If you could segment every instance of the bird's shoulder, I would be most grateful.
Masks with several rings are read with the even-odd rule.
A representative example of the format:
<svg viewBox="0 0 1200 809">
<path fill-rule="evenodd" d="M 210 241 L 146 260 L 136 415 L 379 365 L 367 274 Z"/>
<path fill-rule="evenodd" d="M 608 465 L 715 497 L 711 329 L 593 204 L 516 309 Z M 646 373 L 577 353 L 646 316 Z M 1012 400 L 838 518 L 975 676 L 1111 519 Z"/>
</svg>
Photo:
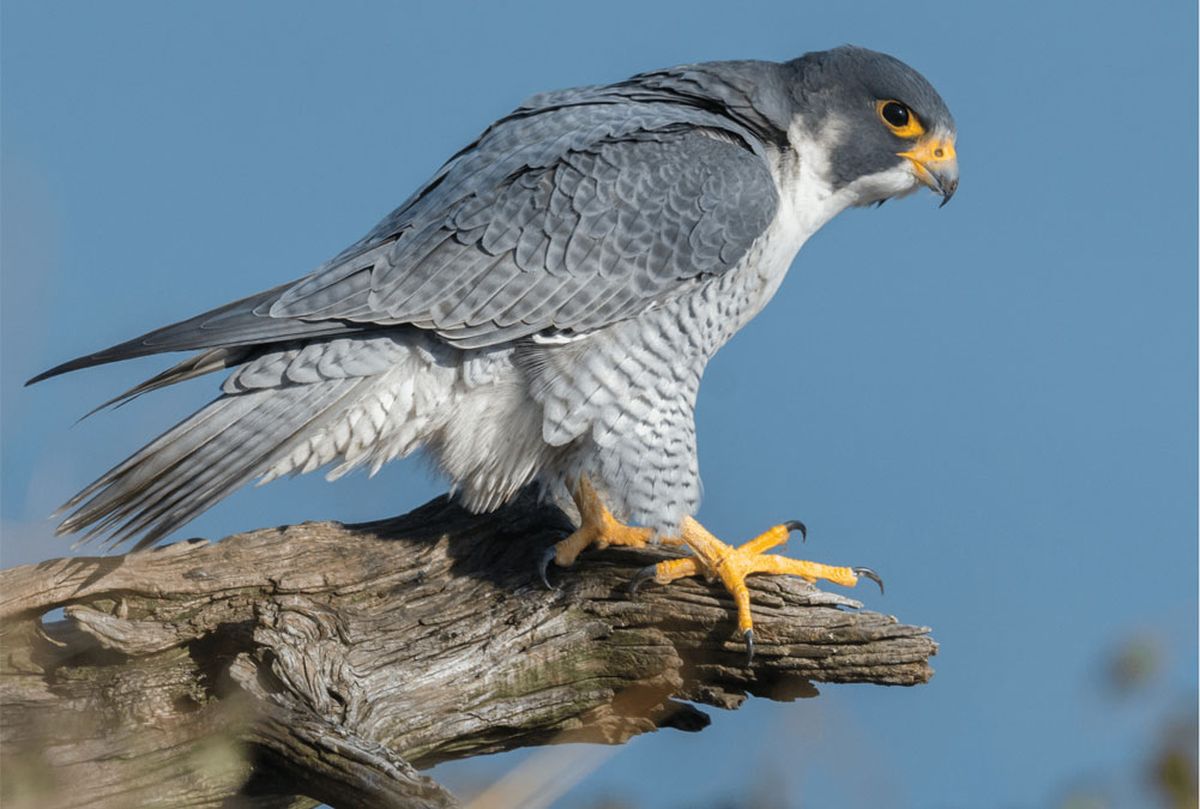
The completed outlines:
<svg viewBox="0 0 1200 809">
<path fill-rule="evenodd" d="M 695 69 L 649 73 L 620 84 L 580 88 L 535 96 L 454 156 L 415 198 L 384 221 L 357 250 L 286 291 L 270 309 L 272 317 L 341 319 L 382 324 L 412 323 L 465 347 L 489 345 L 540 332 L 587 331 L 636 314 L 702 278 L 718 275 L 734 267 L 772 220 L 779 199 L 761 139 L 724 105 L 681 88 L 699 83 Z"/>
</svg>

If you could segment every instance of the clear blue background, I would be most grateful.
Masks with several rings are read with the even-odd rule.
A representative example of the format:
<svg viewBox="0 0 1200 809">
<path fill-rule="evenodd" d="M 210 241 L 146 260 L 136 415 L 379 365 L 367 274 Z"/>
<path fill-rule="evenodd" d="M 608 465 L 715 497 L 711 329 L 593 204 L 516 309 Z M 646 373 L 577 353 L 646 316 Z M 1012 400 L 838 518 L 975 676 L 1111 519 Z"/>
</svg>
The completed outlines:
<svg viewBox="0 0 1200 809">
<path fill-rule="evenodd" d="M 587 806 L 601 795 L 625 796 L 641 806 L 677 807 L 739 794 L 771 795 L 766 805 L 930 807 L 1050 806 L 1080 778 L 1113 779 L 1147 750 L 1164 715 L 1191 710 L 1196 684 L 1196 9 L 1189 2 L 940 4 L 751 2 L 435 3 L 76 3 L 5 0 L 2 19 L 3 163 L 3 564 L 9 565 L 66 553 L 44 516 L 110 464 L 206 400 L 216 383 L 207 378 L 71 426 L 92 405 L 164 366 L 161 357 L 85 372 L 23 390 L 20 382 L 50 365 L 302 274 L 361 234 L 482 128 L 536 90 L 611 80 L 672 63 L 730 58 L 784 59 L 847 41 L 891 52 L 921 70 L 940 90 L 959 121 L 962 186 L 952 205 L 938 211 L 931 195 L 841 216 L 809 242 L 772 305 L 710 364 L 697 417 L 706 497 L 700 516 L 716 533 L 738 540 L 784 518 L 802 517 L 811 528 L 807 556 L 876 566 L 889 582 L 886 598 L 864 591 L 868 605 L 932 627 L 941 646 L 932 683 L 916 688 L 839 687 L 796 705 L 755 701 L 695 737 L 667 731 L 634 740 L 561 802 Z M 330 485 L 317 476 L 240 492 L 184 530 L 206 536 L 310 518 L 365 519 L 400 513 L 441 491 L 419 462 Z M 1114 704 L 1102 674 L 1109 651 L 1128 637 L 1150 638 L 1162 658 L 1151 694 Z M 451 783 L 487 781 L 522 754 L 442 770 Z"/>
</svg>

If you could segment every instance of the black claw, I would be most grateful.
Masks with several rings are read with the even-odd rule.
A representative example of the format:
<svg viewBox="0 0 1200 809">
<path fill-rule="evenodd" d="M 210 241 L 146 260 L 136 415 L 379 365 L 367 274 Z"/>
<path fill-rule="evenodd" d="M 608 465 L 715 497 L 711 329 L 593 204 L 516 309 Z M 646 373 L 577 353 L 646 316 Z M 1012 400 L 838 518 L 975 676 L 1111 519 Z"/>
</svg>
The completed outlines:
<svg viewBox="0 0 1200 809">
<path fill-rule="evenodd" d="M 802 542 L 806 542 L 807 536 L 807 529 L 804 523 L 798 520 L 789 520 L 784 523 L 784 527 L 790 532 L 800 532 L 802 537 Z"/>
<path fill-rule="evenodd" d="M 655 577 L 657 565 L 651 565 L 641 569 L 633 576 L 628 585 L 628 594 L 631 599 L 636 599 L 640 588 L 646 581 Z"/>
<path fill-rule="evenodd" d="M 754 637 L 752 629 L 747 629 L 744 633 L 744 637 L 747 648 L 747 655 L 746 664 L 748 668 L 753 662 L 755 649 L 754 644 Z"/>
<path fill-rule="evenodd" d="M 554 558 L 556 554 L 555 548 L 552 546 L 543 553 L 538 568 L 541 580 L 548 591 L 558 589 L 548 581 L 548 568 L 550 563 Z"/>
<path fill-rule="evenodd" d="M 865 567 L 853 567 L 852 570 L 856 575 L 868 578 L 874 581 L 879 587 L 881 594 L 884 594 L 884 583 L 880 576 L 872 569 Z"/>
</svg>

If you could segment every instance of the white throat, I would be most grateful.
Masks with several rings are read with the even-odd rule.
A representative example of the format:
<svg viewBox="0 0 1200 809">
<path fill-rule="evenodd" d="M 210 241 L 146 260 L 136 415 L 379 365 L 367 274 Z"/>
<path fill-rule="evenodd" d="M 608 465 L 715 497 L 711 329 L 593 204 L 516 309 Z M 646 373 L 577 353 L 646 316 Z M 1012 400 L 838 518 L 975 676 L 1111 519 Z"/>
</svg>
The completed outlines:
<svg viewBox="0 0 1200 809">
<path fill-rule="evenodd" d="M 843 137 L 843 127 L 837 119 L 827 122 L 816 135 L 798 119 L 792 123 L 788 133 L 794 154 L 790 161 L 781 161 L 776 178 L 781 198 L 781 208 L 788 208 L 799 232 L 804 234 L 797 248 L 832 218 L 847 208 L 868 205 L 886 199 L 908 195 L 920 188 L 920 182 L 907 161 L 900 161 L 892 168 L 859 178 L 834 191 L 828 158 Z"/>
<path fill-rule="evenodd" d="M 835 190 L 830 175 L 829 157 L 836 145 L 840 132 L 835 122 L 825 127 L 817 138 L 799 122 L 794 122 L 788 135 L 793 147 L 790 153 L 776 153 L 770 165 L 779 197 L 779 205 L 774 219 L 760 241 L 754 263 L 761 281 L 760 298 L 752 312 L 757 312 L 774 294 L 798 252 L 809 238 L 834 217 L 849 207 L 865 205 L 884 199 L 908 194 L 919 188 L 919 182 L 911 170 L 904 165 L 862 178 Z"/>
</svg>

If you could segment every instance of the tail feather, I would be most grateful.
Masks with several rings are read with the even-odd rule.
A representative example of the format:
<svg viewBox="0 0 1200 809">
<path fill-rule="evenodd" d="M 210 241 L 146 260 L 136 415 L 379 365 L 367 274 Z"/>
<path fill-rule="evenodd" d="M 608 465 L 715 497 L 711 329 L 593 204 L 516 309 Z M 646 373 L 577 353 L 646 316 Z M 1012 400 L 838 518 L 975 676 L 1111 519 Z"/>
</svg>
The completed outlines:
<svg viewBox="0 0 1200 809">
<path fill-rule="evenodd" d="M 235 400 L 231 397 L 222 397 L 208 404 L 169 430 L 163 433 L 132 455 L 106 472 L 57 509 L 51 517 L 57 517 L 77 507 L 119 477 L 128 476 L 136 466 L 150 456 L 156 454 L 163 458 L 171 451 L 188 451 L 187 441 L 190 434 L 201 429 L 208 420 L 217 417 L 225 407 L 232 405 Z M 95 520 L 94 515 L 86 518 L 78 512 L 62 522 L 58 529 L 59 535 L 76 531 Z M 125 487 L 132 488 L 132 482 L 127 478 Z M 146 474 L 146 482 L 152 479 Z"/>
<path fill-rule="evenodd" d="M 126 537 L 137 534 L 152 526 L 157 526 L 140 540 L 139 545 L 149 544 L 191 520 L 239 487 L 264 471 L 279 457 L 288 452 L 297 440 L 303 440 L 309 431 L 341 411 L 343 402 L 361 380 L 340 380 L 315 386 L 324 389 L 316 400 L 306 399 L 304 407 L 316 415 L 311 418 L 297 418 L 295 413 L 282 414 L 279 419 L 283 426 L 276 434 L 250 444 L 246 441 L 230 442 L 249 457 L 243 463 L 237 464 L 228 472 L 215 472 L 201 464 L 199 473 L 181 484 L 162 504 L 144 514 L 123 530 Z"/>
<path fill-rule="evenodd" d="M 57 529 L 60 534 L 88 529 L 84 540 L 107 534 L 113 545 L 140 535 L 136 548 L 147 547 L 206 510 L 235 489 L 263 472 L 307 435 L 344 410 L 345 402 L 365 379 L 340 378 L 310 384 L 258 390 L 219 397 L 123 461 L 66 503 L 59 512 L 76 509 Z"/>
<path fill-rule="evenodd" d="M 110 476 L 85 505 L 59 527 L 60 533 L 73 532 L 91 526 L 84 540 L 110 532 L 113 544 L 137 534 L 137 525 L 147 523 L 171 502 L 170 498 L 184 488 L 192 479 L 198 466 L 208 461 L 212 445 L 225 445 L 224 428 L 252 414 L 254 403 L 245 399 L 238 401 L 218 400 L 163 436 L 168 441 L 161 447 L 150 446 L 140 451 L 125 462 L 126 469 Z M 126 525 L 116 528 L 124 520 Z"/>
</svg>

